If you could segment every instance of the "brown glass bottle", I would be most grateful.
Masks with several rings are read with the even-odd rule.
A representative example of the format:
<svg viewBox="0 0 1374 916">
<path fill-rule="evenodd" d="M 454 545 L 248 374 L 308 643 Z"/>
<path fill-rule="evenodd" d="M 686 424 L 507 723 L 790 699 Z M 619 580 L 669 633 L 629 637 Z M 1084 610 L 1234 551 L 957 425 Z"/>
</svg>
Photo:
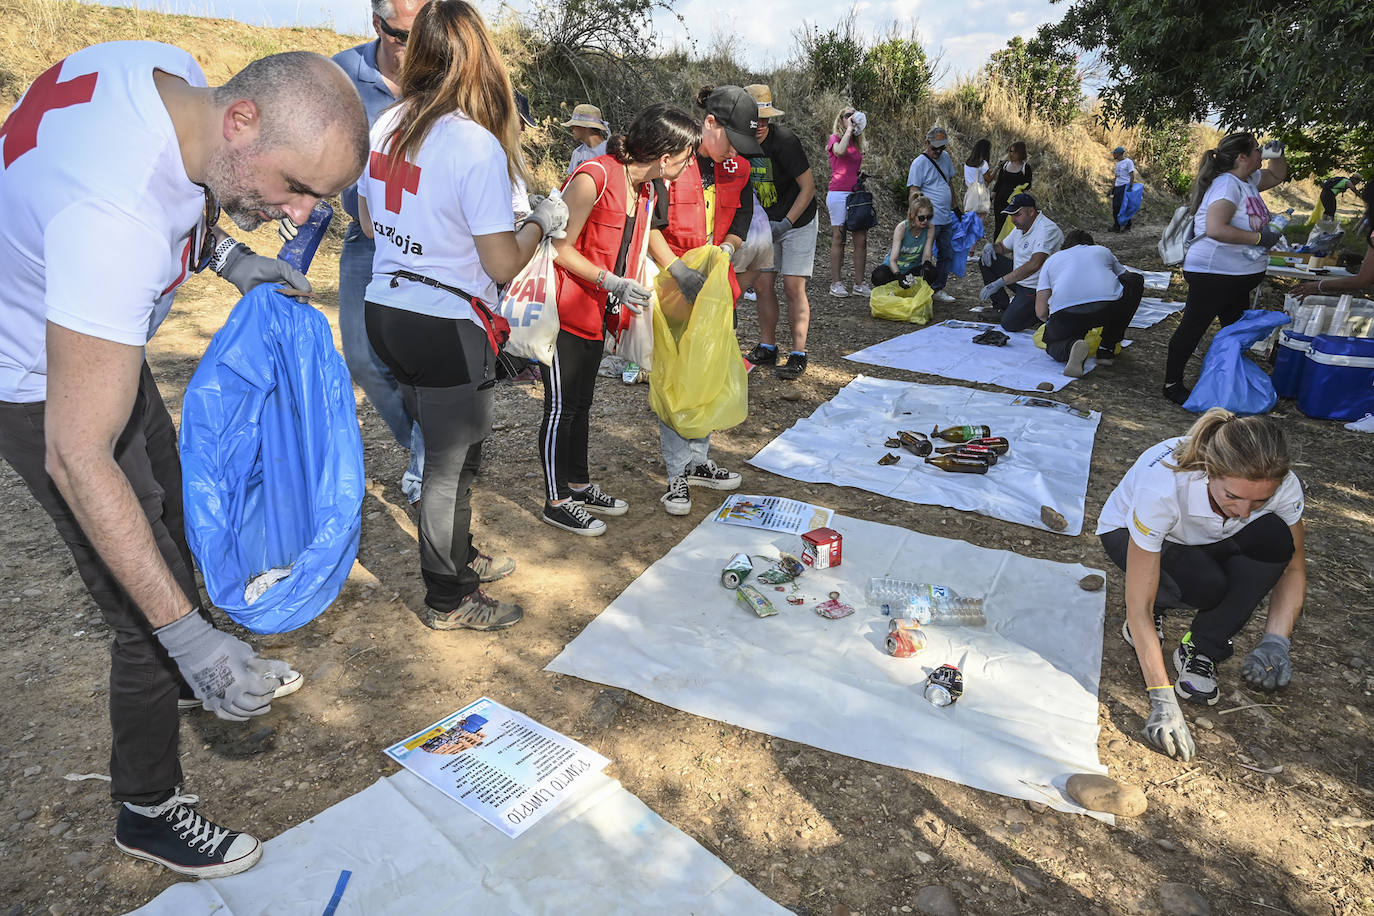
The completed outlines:
<svg viewBox="0 0 1374 916">
<path fill-rule="evenodd" d="M 969 440 L 963 444 L 970 445 L 976 445 L 988 447 L 1000 455 L 1005 455 L 1009 450 L 1009 441 L 1004 437 L 982 437 Z"/>
<path fill-rule="evenodd" d="M 926 457 L 932 453 L 933 445 L 925 435 L 917 432 L 909 431 L 899 431 L 898 437 L 902 446 L 919 457 Z"/>
<path fill-rule="evenodd" d="M 938 455 L 924 459 L 926 463 L 934 465 L 944 471 L 959 473 L 986 474 L 989 467 L 982 459 L 956 455 Z"/>
<path fill-rule="evenodd" d="M 953 453 L 957 457 L 968 457 L 983 461 L 986 465 L 990 467 L 996 464 L 998 460 L 997 454 L 991 450 L 985 447 L 975 447 L 965 445 Z"/>
<path fill-rule="evenodd" d="M 991 437 L 990 427 L 983 425 L 961 425 L 949 427 L 943 430 L 934 427 L 931 435 L 952 442 L 962 443 L 973 439 Z"/>
</svg>

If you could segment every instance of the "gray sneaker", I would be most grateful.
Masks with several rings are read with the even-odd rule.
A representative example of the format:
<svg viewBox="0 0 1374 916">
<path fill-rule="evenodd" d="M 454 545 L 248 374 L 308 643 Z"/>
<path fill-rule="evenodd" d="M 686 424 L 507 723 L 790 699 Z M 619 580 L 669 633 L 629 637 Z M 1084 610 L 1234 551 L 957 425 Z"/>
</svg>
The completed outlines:
<svg viewBox="0 0 1374 916">
<path fill-rule="evenodd" d="M 468 564 L 478 575 L 481 583 L 489 583 L 510 575 L 516 569 L 516 561 L 510 557 L 494 558 L 479 551 L 477 557 Z"/>
<path fill-rule="evenodd" d="M 1164 639 L 1164 624 L 1165 614 L 1156 611 L 1153 616 L 1155 632 L 1162 646 Z M 1127 644 L 1134 648 L 1135 644 L 1129 628 L 1128 621 L 1123 621 L 1122 628 L 1122 635 Z"/>
<path fill-rule="evenodd" d="M 1211 658 L 1198 652 L 1192 642 L 1191 631 L 1185 633 L 1173 657 L 1174 666 L 1179 676 L 1175 684 L 1175 692 L 1179 697 L 1193 702 L 1210 706 L 1215 705 L 1219 700 L 1219 685 L 1216 677 L 1215 664 Z"/>
<path fill-rule="evenodd" d="M 470 629 L 484 631 L 508 628 L 519 622 L 523 616 L 523 610 L 521 606 L 498 601 L 478 589 L 466 597 L 458 607 L 448 612 L 440 612 L 430 608 L 426 624 L 436 630 Z"/>
</svg>

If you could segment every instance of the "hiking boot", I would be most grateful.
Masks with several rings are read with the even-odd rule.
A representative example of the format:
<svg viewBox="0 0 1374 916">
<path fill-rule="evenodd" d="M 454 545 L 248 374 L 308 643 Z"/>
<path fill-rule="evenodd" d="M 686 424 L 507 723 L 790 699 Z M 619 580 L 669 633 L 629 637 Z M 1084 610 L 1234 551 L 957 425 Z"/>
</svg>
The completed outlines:
<svg viewBox="0 0 1374 916">
<path fill-rule="evenodd" d="M 951 303 L 957 300 L 953 296 L 942 289 L 934 292 L 933 297 L 934 301 L 942 303 Z"/>
<path fill-rule="evenodd" d="M 1165 614 L 1156 611 L 1153 615 L 1155 632 L 1162 646 L 1164 639 L 1164 626 Z M 1130 631 L 1129 626 L 1127 621 L 1123 621 L 1122 630 L 1122 635 L 1127 644 L 1134 648 L 1135 644 Z"/>
<path fill-rule="evenodd" d="M 862 297 L 866 297 L 870 296 L 872 292 L 872 288 L 867 282 L 861 281 L 856 281 L 852 289 L 852 295 Z"/>
<path fill-rule="evenodd" d="M 197 814 L 191 807 L 200 801 L 196 795 L 183 795 L 177 789 L 164 802 L 150 806 L 132 806 L 127 803 L 120 806 L 115 833 L 115 845 L 126 854 L 161 865 L 179 874 L 200 878 L 224 877 L 245 871 L 258 862 L 262 854 L 262 844 L 250 834 L 229 830 Z"/>
<path fill-rule="evenodd" d="M 274 700 L 288 696 L 298 691 L 303 685 L 303 676 L 299 671 L 291 670 L 275 691 L 273 695 Z M 202 708 L 203 704 L 201 699 L 195 696 L 189 685 L 182 684 L 182 694 L 178 700 L 178 711 L 185 711 L 193 709 Z"/>
<path fill-rule="evenodd" d="M 752 364 L 756 366 L 761 365 L 776 364 L 778 355 L 778 351 L 776 347 L 769 348 L 759 343 L 745 355 L 745 359 Z"/>
<path fill-rule="evenodd" d="M 459 606 L 449 612 L 441 612 L 430 608 L 426 625 L 436 630 L 468 629 L 486 631 L 508 628 L 519 622 L 523 616 L 523 610 L 521 606 L 498 601 L 478 589 L 467 596 Z"/>
<path fill-rule="evenodd" d="M 1189 701 L 1210 706 L 1216 704 L 1219 699 L 1219 687 L 1215 674 L 1215 664 L 1209 657 L 1198 652 L 1192 643 L 1191 631 L 1185 633 L 1173 657 L 1174 666 L 1179 676 L 1175 684 L 1175 691 L 1178 696 Z"/>
<path fill-rule="evenodd" d="M 850 295 L 849 291 L 842 282 L 836 281 L 830 285 L 829 291 L 831 296 L 838 298 L 845 298 Z"/>
<path fill-rule="evenodd" d="M 1186 386 L 1181 382 L 1165 383 L 1162 392 L 1163 396 L 1170 401 L 1180 406 L 1184 405 L 1191 395 L 1191 389 Z"/>
<path fill-rule="evenodd" d="M 1085 363 L 1089 355 L 1090 349 L 1086 340 L 1077 340 L 1073 344 L 1063 370 L 1065 376 L 1073 378 L 1081 378 L 1086 374 Z"/>
<path fill-rule="evenodd" d="M 717 466 L 714 461 L 708 459 L 706 462 L 687 467 L 684 476 L 688 485 L 693 486 L 701 486 L 719 490 L 736 490 L 741 484 L 741 475 Z"/>
<path fill-rule="evenodd" d="M 680 516 L 690 513 L 692 505 L 687 479 L 681 476 L 670 478 L 667 491 L 660 499 L 664 506 L 666 512 L 671 515 Z"/>
<path fill-rule="evenodd" d="M 516 561 L 510 557 L 494 558 L 479 551 L 476 558 L 468 564 L 478 575 L 481 583 L 489 583 L 510 575 L 516 569 Z"/>
<path fill-rule="evenodd" d="M 774 373 L 778 378 L 786 380 L 794 380 L 804 373 L 807 367 L 807 357 L 805 353 L 793 351 L 788 357 L 786 363 L 777 366 Z"/>
<path fill-rule="evenodd" d="M 606 524 L 599 519 L 591 517 L 582 503 L 569 500 L 559 505 L 555 505 L 546 502 L 542 515 L 543 521 L 555 527 L 584 536 L 600 536 L 606 532 Z"/>
<path fill-rule="evenodd" d="M 621 516 L 627 513 L 628 503 L 623 500 L 609 496 L 602 491 L 597 484 L 593 484 L 582 490 L 573 490 L 569 501 L 580 504 L 589 512 L 607 516 Z"/>
<path fill-rule="evenodd" d="M 1095 355 L 1096 365 L 1104 367 L 1109 367 L 1114 364 L 1116 357 L 1115 348 L 1099 347 Z"/>
</svg>

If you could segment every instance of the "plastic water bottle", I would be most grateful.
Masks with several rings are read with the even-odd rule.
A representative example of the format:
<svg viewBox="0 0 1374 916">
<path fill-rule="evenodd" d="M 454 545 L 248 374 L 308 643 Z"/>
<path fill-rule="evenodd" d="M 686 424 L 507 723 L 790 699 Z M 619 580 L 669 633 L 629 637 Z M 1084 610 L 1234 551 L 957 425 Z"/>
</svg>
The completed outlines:
<svg viewBox="0 0 1374 916">
<path fill-rule="evenodd" d="M 1327 333 L 1331 335 L 1342 336 L 1347 336 L 1346 326 L 1349 320 L 1353 301 L 1353 294 L 1345 294 L 1339 297 L 1338 302 L 1334 310 Z"/>
<path fill-rule="evenodd" d="M 1284 231 L 1291 221 L 1294 211 L 1290 207 L 1287 211 L 1272 216 L 1268 224 L 1269 228 L 1277 232 L 1282 240 Z M 1255 245 L 1244 249 L 1246 255 L 1253 260 L 1258 260 L 1269 257 L 1269 249 L 1261 245 Z"/>
<path fill-rule="evenodd" d="M 890 577 L 874 577 L 870 581 L 866 595 L 870 603 L 881 608 L 884 616 L 913 618 L 923 625 L 984 626 L 987 622 L 983 609 L 983 599 L 979 597 L 965 597 L 943 585 L 924 583 Z"/>
<path fill-rule="evenodd" d="M 277 257 L 294 267 L 302 273 L 307 273 L 315 253 L 332 219 L 334 211 L 331 205 L 321 200 L 313 209 L 306 224 L 300 227 L 295 238 L 284 244 Z"/>
</svg>

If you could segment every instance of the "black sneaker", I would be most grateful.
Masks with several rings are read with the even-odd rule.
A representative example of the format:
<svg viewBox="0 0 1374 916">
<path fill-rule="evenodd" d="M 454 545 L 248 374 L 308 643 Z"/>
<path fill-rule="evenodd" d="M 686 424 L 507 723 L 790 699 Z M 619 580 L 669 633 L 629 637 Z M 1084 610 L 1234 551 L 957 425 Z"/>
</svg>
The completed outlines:
<svg viewBox="0 0 1374 916">
<path fill-rule="evenodd" d="M 687 482 L 690 486 L 701 486 L 719 490 L 734 490 L 739 487 L 742 479 L 740 474 L 718 467 L 713 460 L 687 467 L 684 474 Z"/>
<path fill-rule="evenodd" d="M 569 501 L 580 504 L 589 512 L 607 516 L 620 516 L 626 514 L 629 504 L 624 500 L 608 496 L 601 490 L 597 484 L 593 483 L 583 490 L 573 490 Z"/>
<path fill-rule="evenodd" d="M 1097 365 L 1103 367 L 1109 367 L 1114 364 L 1116 357 L 1115 348 L 1099 347 L 1096 353 L 1095 358 Z"/>
<path fill-rule="evenodd" d="M 555 505 L 546 502 L 542 515 L 543 521 L 553 526 L 584 536 L 600 536 L 606 532 L 606 524 L 599 519 L 592 517 L 582 503 L 569 500 L 559 505 Z"/>
<path fill-rule="evenodd" d="M 262 844 L 250 834 L 232 831 L 206 819 L 191 809 L 200 799 L 194 795 L 184 795 L 177 791 L 161 804 L 141 807 L 136 811 L 126 804 L 120 806 L 116 827 L 115 844 L 122 851 L 131 856 L 159 864 L 179 874 L 200 878 L 224 877 L 245 871 L 258 862 L 262 854 Z"/>
<path fill-rule="evenodd" d="M 1155 632 L 1162 646 L 1164 639 L 1164 623 L 1165 615 L 1156 611 L 1153 615 Z M 1127 644 L 1134 648 L 1135 644 L 1127 621 L 1123 621 L 1122 630 L 1122 635 Z"/>
<path fill-rule="evenodd" d="M 510 557 L 494 558 L 479 551 L 477 557 L 468 564 L 478 575 L 481 583 L 489 583 L 510 575 L 516 569 L 516 561 Z"/>
<path fill-rule="evenodd" d="M 273 696 L 274 700 L 290 695 L 298 691 L 303 685 L 303 674 L 292 669 L 284 680 L 280 681 L 280 686 L 275 690 Z M 204 707 L 202 700 L 196 697 L 189 685 L 183 683 L 181 693 L 178 702 L 178 711 L 185 711 Z"/>
<path fill-rule="evenodd" d="M 447 612 L 441 612 L 430 608 L 425 624 L 436 630 L 469 629 L 483 631 L 509 628 L 519 622 L 523 616 L 523 610 L 521 606 L 498 601 L 478 589 L 467 596 L 457 608 Z"/>
<path fill-rule="evenodd" d="M 1191 395 L 1191 389 L 1186 386 L 1181 382 L 1174 383 L 1166 383 L 1163 388 L 1162 393 L 1165 398 L 1174 403 L 1180 406 L 1184 405 Z"/>
<path fill-rule="evenodd" d="M 1193 702 L 1210 706 L 1216 704 L 1219 699 L 1219 685 L 1216 679 L 1215 664 L 1209 657 L 1198 652 L 1192 643 L 1191 631 L 1185 633 L 1179 646 L 1173 656 L 1174 666 L 1179 676 L 1175 684 L 1175 692 L 1179 697 Z"/>
<path fill-rule="evenodd" d="M 680 476 L 669 479 L 667 492 L 660 499 L 667 513 L 676 516 L 682 516 L 690 513 L 692 505 L 691 497 L 686 478 Z"/>
<path fill-rule="evenodd" d="M 755 366 L 776 364 L 778 355 L 778 351 L 776 347 L 771 348 L 765 347 L 761 342 L 746 354 L 745 359 Z"/>
<path fill-rule="evenodd" d="M 775 374 L 779 379 L 792 380 L 798 378 L 807 369 L 807 354 L 793 351 L 788 357 L 786 363 L 776 366 Z"/>
</svg>

